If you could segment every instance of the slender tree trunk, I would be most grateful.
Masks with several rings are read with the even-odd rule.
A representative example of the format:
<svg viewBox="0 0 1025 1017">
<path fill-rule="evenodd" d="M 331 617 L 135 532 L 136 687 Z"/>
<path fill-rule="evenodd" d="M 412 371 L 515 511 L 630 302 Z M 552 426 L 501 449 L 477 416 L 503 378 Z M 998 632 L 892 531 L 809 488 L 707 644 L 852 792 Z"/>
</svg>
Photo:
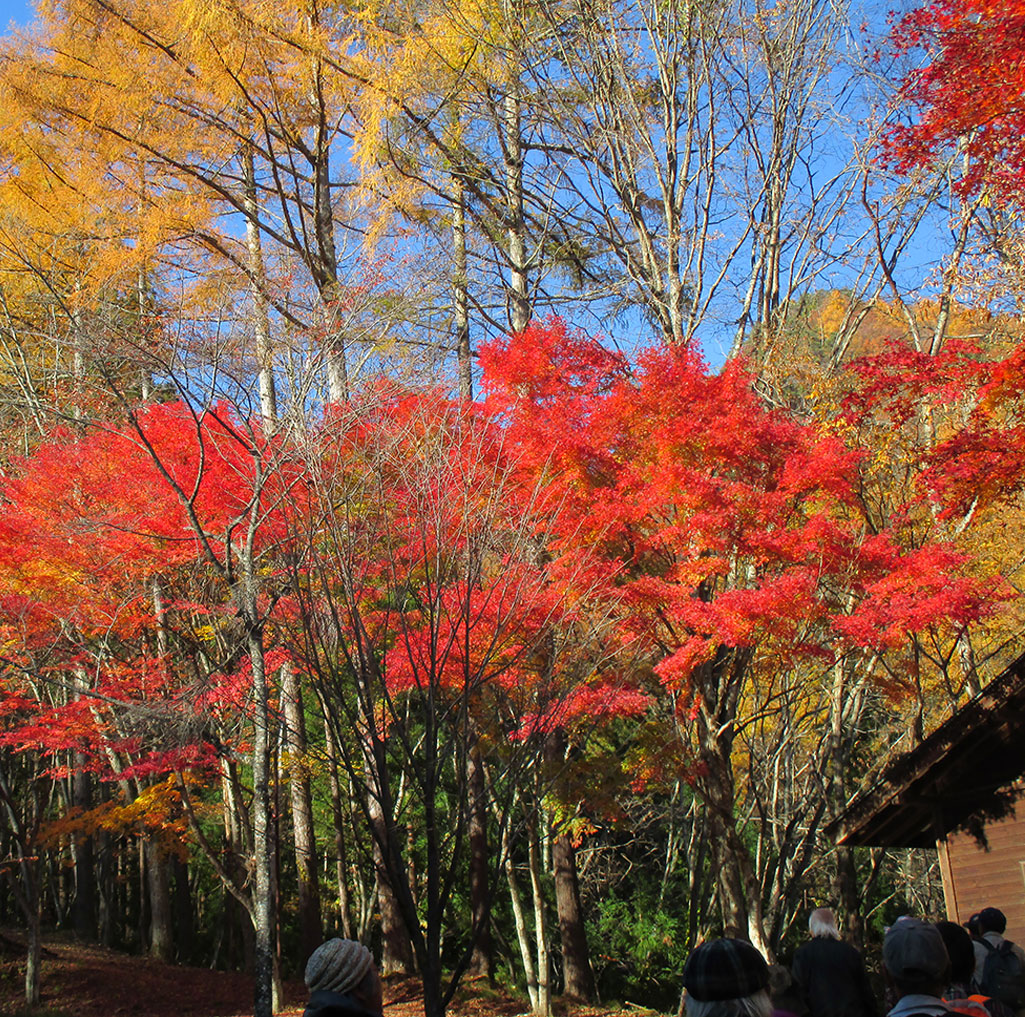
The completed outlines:
<svg viewBox="0 0 1025 1017">
<path fill-rule="evenodd" d="M 172 962 L 175 958 L 173 910 L 171 895 L 171 879 L 172 861 L 153 840 L 145 842 L 147 884 L 150 904 L 149 912 L 150 924 L 149 950 L 152 956 L 166 962 Z M 156 650 L 162 656 L 167 653 L 167 635 L 165 611 L 160 578 L 154 577 L 152 583 L 152 598 L 157 625 L 156 630 Z M 178 935 L 183 935 L 186 930 L 180 929 Z"/>
<path fill-rule="evenodd" d="M 344 832 L 345 814 L 342 805 L 341 784 L 339 778 L 339 764 L 337 748 L 330 721 L 325 721 L 326 751 L 328 759 L 332 815 L 334 827 L 334 839 L 336 855 L 336 874 L 340 917 L 343 937 L 351 939 L 359 938 L 355 933 L 348 879 L 347 851 Z"/>
<path fill-rule="evenodd" d="M 112 855 L 115 849 L 113 841 L 109 833 L 105 831 L 99 834 L 97 839 L 98 847 L 98 940 L 104 947 L 111 947 L 115 939 L 114 922 L 116 913 L 116 885 L 113 872 Z"/>
<path fill-rule="evenodd" d="M 136 877 L 139 860 L 139 852 L 137 842 L 133 839 L 126 843 L 121 855 L 121 877 L 124 890 L 124 904 L 123 919 L 124 939 L 126 943 L 138 943 L 139 914 L 143 907 L 143 903 L 140 897 L 139 881 Z M 144 947 L 139 943 L 140 952 Z"/>
<path fill-rule="evenodd" d="M 485 776 L 478 749 L 474 748 L 468 756 L 469 819 L 468 828 L 470 855 L 470 898 L 472 921 L 476 939 L 468 971 L 473 975 L 487 977 L 489 981 L 493 980 L 493 949 L 490 925 L 489 856 L 487 837 L 487 808 Z"/>
<path fill-rule="evenodd" d="M 270 760 L 271 754 L 269 696 L 264 665 L 264 651 L 262 635 L 258 627 L 250 621 L 248 644 L 253 679 L 254 717 L 253 762 L 253 802 L 252 807 L 254 858 L 253 901 L 255 934 L 254 976 L 255 982 L 254 1017 L 271 1017 L 273 1010 L 275 904 L 272 891 L 273 873 L 270 785 Z M 255 604 L 249 606 L 255 616 Z"/>
<path fill-rule="evenodd" d="M 541 1004 L 528 927 L 523 907 L 522 896 L 517 880 L 515 863 L 512 857 L 508 826 L 503 830 L 503 842 L 502 847 L 507 884 L 510 892 L 510 900 L 528 995 L 533 1013 L 539 1013 Z"/>
<path fill-rule="evenodd" d="M 235 799 L 231 785 L 232 777 L 229 761 L 221 760 L 221 798 L 223 827 L 222 866 L 230 880 L 239 882 L 239 823 L 235 807 Z M 225 966 L 230 969 L 234 967 L 249 967 L 249 952 L 244 945 L 243 922 L 251 929 L 251 922 L 248 914 L 225 884 L 223 891 L 223 899 L 225 919 L 224 940 Z"/>
<path fill-rule="evenodd" d="M 10 888 L 8 879 L 0 879 L 0 928 L 6 927 L 10 924 L 12 913 L 11 900 L 13 892 Z M 12 857 L 14 853 L 13 833 L 9 831 L 6 824 L 0 824 L 0 857 Z"/>
<path fill-rule="evenodd" d="M 137 878 L 133 881 L 137 891 L 138 905 L 135 935 L 140 951 L 148 951 L 148 937 L 150 929 L 150 903 L 148 887 L 147 867 L 145 853 L 145 841 L 140 837 L 136 842 L 134 854 L 137 861 Z"/>
<path fill-rule="evenodd" d="M 316 242 L 314 276 L 322 303 L 324 330 L 323 338 L 329 401 L 336 403 L 344 402 L 349 396 L 349 383 L 346 347 L 337 312 L 339 293 L 338 264 L 330 174 L 331 142 L 332 126 L 330 122 L 324 92 L 324 63 L 318 56 L 311 58 L 309 101 L 316 114 L 309 178 L 313 181 L 313 231 Z M 306 14 L 311 30 L 319 29 L 319 17 L 316 5 L 311 5 Z"/>
<path fill-rule="evenodd" d="M 510 269 L 510 281 L 508 295 L 510 310 L 510 324 L 513 332 L 522 332 L 530 322 L 530 309 L 524 219 L 523 184 L 523 164 L 521 110 L 518 78 L 513 70 L 504 101 L 504 150 L 506 182 L 507 250 Z"/>
<path fill-rule="evenodd" d="M 528 861 L 531 883 L 535 925 L 537 960 L 536 974 L 538 1002 L 534 1012 L 540 1017 L 551 1017 L 551 996 L 550 967 L 546 912 L 542 880 L 541 846 L 539 841 L 538 820 L 535 814 L 528 824 Z"/>
<path fill-rule="evenodd" d="M 78 300 L 81 289 L 80 283 L 76 282 L 75 287 L 76 306 L 71 315 L 71 325 L 73 349 L 72 364 L 73 386 L 73 393 L 72 416 L 80 429 L 84 413 L 84 384 L 85 364 L 84 351 L 86 343 L 82 319 L 82 314 Z"/>
<path fill-rule="evenodd" d="M 271 838 L 270 847 L 271 863 L 270 867 L 271 881 L 270 892 L 274 907 L 273 911 L 274 919 L 271 940 L 273 945 L 272 960 L 272 1007 L 275 1014 L 283 1007 L 282 956 L 282 917 L 280 909 L 277 905 L 281 898 L 281 833 L 280 829 L 282 810 L 280 800 L 280 792 L 284 782 L 281 776 L 282 741 L 284 737 L 283 725 L 279 725 L 276 745 L 269 763 L 269 773 L 275 774 L 271 803 L 271 819 L 270 824 Z"/>
<path fill-rule="evenodd" d="M 97 933 L 97 918 L 95 856 L 93 835 L 76 834 L 73 841 L 75 869 L 75 895 L 72 908 L 74 928 L 77 936 L 89 942 L 95 941 Z M 92 775 L 85 769 L 85 758 L 80 752 L 74 752 L 71 782 L 72 806 L 83 813 L 92 808 L 94 803 Z M 88 679 L 84 673 L 78 672 L 75 677 L 75 700 L 80 700 L 88 685 Z"/>
<path fill-rule="evenodd" d="M 150 327 L 146 317 L 151 307 L 147 275 L 145 265 L 139 265 L 137 280 L 137 307 L 138 328 L 140 339 L 148 342 L 150 337 L 146 336 L 146 330 Z M 148 402 L 152 397 L 153 386 L 151 373 L 148 365 L 143 363 L 140 369 L 140 394 L 143 402 Z M 145 192 L 145 174 L 140 184 Z"/>
<path fill-rule="evenodd" d="M 305 724 L 301 694 L 294 671 L 289 663 L 281 668 L 281 691 L 285 722 L 285 743 L 289 756 L 289 785 L 297 872 L 299 917 L 302 957 L 306 958 L 321 945 L 323 938 L 320 909 L 319 876 L 310 784 L 305 764 L 307 750 Z"/>
<path fill-rule="evenodd" d="M 246 223 L 246 237 L 250 286 L 254 309 L 253 324 L 261 410 L 265 428 L 272 432 L 277 422 L 277 401 L 268 300 L 266 294 L 266 275 L 261 241 L 259 207 L 257 197 L 253 149 L 251 144 L 245 143 L 242 155 L 243 205 Z"/>
<path fill-rule="evenodd" d="M 472 370 L 472 358 L 470 340 L 467 249 L 466 212 L 466 200 L 465 187 L 461 175 L 457 174 L 452 178 L 455 195 L 453 207 L 453 235 L 455 332 L 460 398 L 470 401 L 473 397 Z"/>
<path fill-rule="evenodd" d="M 74 877 L 75 844 L 73 835 L 61 839 L 60 855 L 64 855 L 65 843 L 72 862 L 70 865 L 61 864 L 55 868 L 52 864 L 47 867 L 47 883 L 49 887 L 55 916 L 58 922 L 73 922 L 73 909 L 75 894 Z M 69 752 L 69 758 L 73 759 L 73 754 Z"/>
</svg>

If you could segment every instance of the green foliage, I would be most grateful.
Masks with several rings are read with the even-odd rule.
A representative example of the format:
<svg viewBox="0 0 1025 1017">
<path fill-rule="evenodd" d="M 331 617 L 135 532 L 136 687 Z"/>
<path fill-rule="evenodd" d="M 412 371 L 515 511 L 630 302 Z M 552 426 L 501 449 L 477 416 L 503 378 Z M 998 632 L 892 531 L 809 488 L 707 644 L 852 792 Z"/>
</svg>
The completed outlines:
<svg viewBox="0 0 1025 1017">
<path fill-rule="evenodd" d="M 651 887 L 633 887 L 628 884 L 624 887 L 630 895 L 625 898 L 610 897 L 599 902 L 589 929 L 589 941 L 596 945 L 593 960 L 602 999 L 638 999 L 664 1010 L 672 1010 L 678 1002 L 680 991 L 680 973 L 689 950 L 685 929 L 667 901 L 661 903 L 651 897 Z"/>
</svg>

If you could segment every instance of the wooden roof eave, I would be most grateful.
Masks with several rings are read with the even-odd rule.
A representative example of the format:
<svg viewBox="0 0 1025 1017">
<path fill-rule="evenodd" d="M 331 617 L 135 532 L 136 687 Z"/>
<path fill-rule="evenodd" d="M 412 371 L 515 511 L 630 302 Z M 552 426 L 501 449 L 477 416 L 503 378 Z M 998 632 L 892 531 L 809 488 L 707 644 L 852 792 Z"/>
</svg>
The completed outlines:
<svg viewBox="0 0 1025 1017">
<path fill-rule="evenodd" d="M 918 746 L 894 760 L 884 771 L 877 786 L 859 795 L 826 831 L 844 846 L 866 845 L 920 847 L 930 846 L 953 830 L 972 824 L 973 817 L 984 815 L 991 818 L 1007 813 L 1015 795 L 1007 788 L 1025 772 L 1025 658 L 1024 654 Z"/>
</svg>

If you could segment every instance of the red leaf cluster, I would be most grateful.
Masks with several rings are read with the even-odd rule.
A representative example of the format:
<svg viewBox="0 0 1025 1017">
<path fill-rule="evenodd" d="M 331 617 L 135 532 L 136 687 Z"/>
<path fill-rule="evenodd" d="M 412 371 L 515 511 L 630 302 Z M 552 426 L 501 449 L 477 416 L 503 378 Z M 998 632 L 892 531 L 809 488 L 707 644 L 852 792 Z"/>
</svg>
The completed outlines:
<svg viewBox="0 0 1025 1017">
<path fill-rule="evenodd" d="M 899 109 L 910 108 L 915 122 L 892 129 L 888 143 L 889 159 L 902 171 L 932 162 L 957 146 L 965 169 L 960 183 L 964 191 L 975 192 L 984 188 L 996 203 L 1020 201 L 1025 183 L 1025 20 L 1025 5 L 1019 0 L 933 0 L 899 19 L 891 37 L 896 51 L 924 56 L 924 64 L 906 78 L 894 104 Z"/>
</svg>

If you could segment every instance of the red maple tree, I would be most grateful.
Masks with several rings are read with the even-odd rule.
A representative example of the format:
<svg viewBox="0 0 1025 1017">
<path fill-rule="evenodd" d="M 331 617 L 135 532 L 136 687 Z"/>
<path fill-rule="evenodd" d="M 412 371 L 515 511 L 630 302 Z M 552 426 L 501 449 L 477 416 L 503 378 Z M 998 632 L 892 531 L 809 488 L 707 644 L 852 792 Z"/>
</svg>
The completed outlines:
<svg viewBox="0 0 1025 1017">
<path fill-rule="evenodd" d="M 764 407 L 742 362 L 731 362 L 715 375 L 689 350 L 665 346 L 640 352 L 632 364 L 555 320 L 493 344 L 480 354 L 490 404 L 503 419 L 525 465 L 544 479 L 547 496 L 565 507 L 547 548 L 555 558 L 572 557 L 584 547 L 602 561 L 607 593 L 618 605 L 621 640 L 647 652 L 657 689 L 668 697 L 692 747 L 689 778 L 709 808 L 724 894 L 737 925 L 767 947 L 760 888 L 737 822 L 733 749 L 745 697 L 760 672 L 829 663 L 863 647 L 886 653 L 913 632 L 936 626 L 952 636 L 988 608 L 989 587 L 965 571 L 966 557 L 940 541 L 906 549 L 899 531 L 868 527 L 859 495 L 860 452 L 825 431 Z M 898 673 L 889 688 L 896 695 L 902 692 Z"/>
</svg>

